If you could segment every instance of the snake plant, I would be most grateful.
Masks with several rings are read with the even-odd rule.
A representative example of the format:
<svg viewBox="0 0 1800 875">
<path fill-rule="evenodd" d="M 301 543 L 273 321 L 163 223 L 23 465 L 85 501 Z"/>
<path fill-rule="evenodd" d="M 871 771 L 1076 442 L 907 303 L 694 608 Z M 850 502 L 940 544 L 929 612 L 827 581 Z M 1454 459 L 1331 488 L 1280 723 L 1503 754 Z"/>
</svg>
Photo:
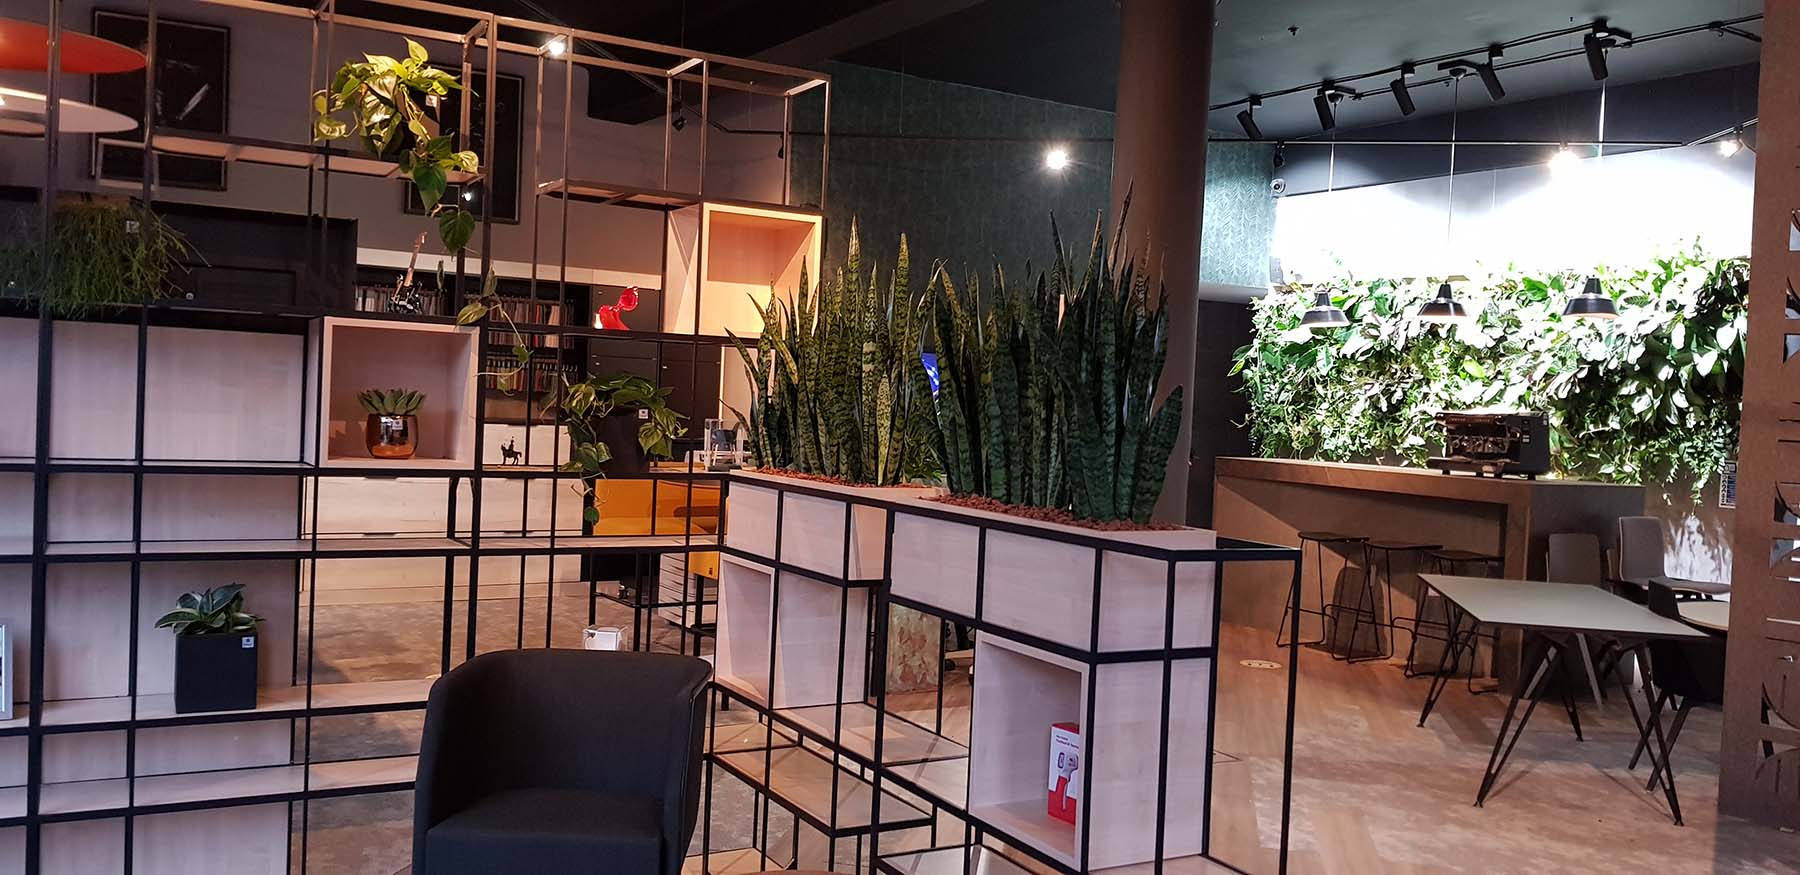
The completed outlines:
<svg viewBox="0 0 1800 875">
<path fill-rule="evenodd" d="M 813 288 L 804 268 L 791 302 L 774 293 L 761 308 L 763 327 L 753 349 L 735 334 L 730 335 L 752 383 L 753 397 L 748 414 L 732 409 L 748 430 L 751 449 L 759 465 L 840 478 L 855 483 L 889 486 L 935 473 L 930 448 L 930 389 L 920 360 L 923 298 L 911 289 L 910 256 L 903 236 L 895 265 L 884 286 L 873 264 L 865 274 L 858 231 L 853 220 L 846 262 L 831 281 Z"/>
</svg>

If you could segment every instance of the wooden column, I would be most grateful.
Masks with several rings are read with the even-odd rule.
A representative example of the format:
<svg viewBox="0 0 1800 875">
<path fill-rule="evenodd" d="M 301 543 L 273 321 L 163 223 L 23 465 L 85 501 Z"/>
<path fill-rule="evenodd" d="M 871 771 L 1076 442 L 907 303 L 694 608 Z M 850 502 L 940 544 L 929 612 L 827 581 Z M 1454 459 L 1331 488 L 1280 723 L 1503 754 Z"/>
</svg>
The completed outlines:
<svg viewBox="0 0 1800 875">
<path fill-rule="evenodd" d="M 1215 4 L 1190 0 L 1126 0 L 1121 5 L 1121 43 L 1112 174 L 1112 226 L 1116 227 L 1122 199 L 1131 191 L 1128 236 L 1138 254 L 1148 242 L 1153 266 L 1170 298 L 1168 353 L 1159 387 L 1159 396 L 1183 385 L 1187 406 L 1169 462 L 1163 492 L 1154 516 L 1159 521 L 1185 522 L 1193 409 L 1193 376 L 1207 133 L 1206 128 Z"/>
<path fill-rule="evenodd" d="M 1767 3 L 1760 83 L 1749 324 L 1739 469 L 1739 499 L 1733 555 L 1733 586 L 1719 798 L 1721 811 L 1776 825 L 1800 828 L 1800 685 L 1800 581 L 1800 500 L 1800 355 L 1800 306 L 1793 291 L 1800 277 L 1800 143 L 1800 3 Z"/>
</svg>

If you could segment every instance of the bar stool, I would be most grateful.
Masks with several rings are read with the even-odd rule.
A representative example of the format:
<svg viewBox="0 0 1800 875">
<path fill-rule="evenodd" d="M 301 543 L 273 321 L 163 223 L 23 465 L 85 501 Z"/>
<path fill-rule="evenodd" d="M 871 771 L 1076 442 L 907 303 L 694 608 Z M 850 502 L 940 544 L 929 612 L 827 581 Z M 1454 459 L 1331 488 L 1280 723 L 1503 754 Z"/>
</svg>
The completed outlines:
<svg viewBox="0 0 1800 875">
<path fill-rule="evenodd" d="M 1391 658 L 1394 653 L 1392 634 L 1395 621 L 1391 613 L 1393 588 L 1392 561 L 1394 553 L 1422 553 L 1443 548 L 1441 544 L 1419 541 L 1373 539 L 1363 542 L 1365 558 L 1364 586 L 1355 609 L 1350 638 L 1347 644 L 1344 659 L 1354 662 Z M 1376 654 L 1357 658 L 1353 654 L 1364 613 L 1368 615 L 1370 624 L 1378 629 Z M 1379 569 L 1386 597 L 1378 609 L 1376 603 L 1376 575 Z M 1387 644 L 1385 650 L 1381 649 L 1379 629 L 1387 629 Z M 1384 611 L 1389 614 L 1385 621 L 1380 616 Z M 1366 610 L 1361 606 L 1365 600 L 1369 604 Z"/>
<path fill-rule="evenodd" d="M 1310 641 L 1297 642 L 1299 647 L 1326 643 L 1325 626 L 1327 618 L 1335 620 L 1335 616 L 1329 609 L 1333 604 L 1326 598 L 1323 568 L 1323 558 L 1327 545 L 1360 544 L 1368 540 L 1367 536 L 1349 535 L 1326 531 L 1304 531 L 1298 533 L 1303 563 L 1307 543 L 1315 544 L 1315 575 L 1319 598 L 1317 610 L 1305 608 L 1302 600 L 1301 613 L 1319 616 L 1321 623 L 1321 638 Z M 1284 609 L 1277 635 L 1276 647 L 1283 647 L 1282 638 L 1289 630 L 1289 620 L 1296 595 L 1294 590 L 1303 584 L 1303 579 L 1295 579 L 1284 603 Z M 1346 566 L 1350 562 L 1346 556 Z"/>
<path fill-rule="evenodd" d="M 1416 663 L 1416 645 L 1420 637 L 1441 641 L 1448 647 L 1452 641 L 1448 609 L 1439 593 L 1428 587 L 1421 587 L 1413 618 L 1403 618 L 1410 621 L 1412 636 L 1404 668 L 1404 675 L 1409 678 L 1428 673 L 1418 671 Z M 1499 555 L 1458 549 L 1436 548 L 1425 551 L 1425 559 L 1430 562 L 1435 573 L 1451 575 L 1497 577 L 1503 569 L 1504 557 Z M 1428 606 L 1435 600 L 1439 605 L 1440 620 L 1426 620 Z M 1421 632 L 1421 627 L 1426 625 L 1440 626 L 1443 630 L 1442 636 Z M 1449 667 L 1453 675 L 1457 667 L 1453 665 Z"/>
</svg>

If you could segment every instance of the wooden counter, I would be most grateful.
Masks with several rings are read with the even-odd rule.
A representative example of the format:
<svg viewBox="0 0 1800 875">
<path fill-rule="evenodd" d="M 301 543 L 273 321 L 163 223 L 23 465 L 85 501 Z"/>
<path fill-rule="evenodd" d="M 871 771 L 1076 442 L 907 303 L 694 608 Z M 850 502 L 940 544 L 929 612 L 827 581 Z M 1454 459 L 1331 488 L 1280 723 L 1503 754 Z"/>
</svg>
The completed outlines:
<svg viewBox="0 0 1800 875">
<path fill-rule="evenodd" d="M 1326 530 L 1381 539 L 1408 539 L 1504 556 L 1504 577 L 1544 580 L 1547 535 L 1562 532 L 1590 532 L 1600 537 L 1603 547 L 1611 548 L 1618 517 L 1644 513 L 1644 490 L 1639 486 L 1548 479 L 1498 478 L 1444 474 L 1430 469 L 1279 459 L 1223 457 L 1216 460 L 1213 525 L 1222 535 L 1297 546 L 1299 531 Z M 1289 581 L 1281 570 L 1247 565 L 1230 569 L 1235 581 L 1224 589 L 1223 620 L 1271 630 L 1279 623 Z M 1395 556 L 1395 608 L 1401 616 L 1412 616 L 1416 564 Z M 1304 562 L 1304 600 L 1308 607 L 1318 606 L 1316 558 L 1310 548 Z M 1338 563 L 1327 558 L 1326 593 L 1332 593 Z M 1317 618 L 1307 616 L 1303 625 L 1303 638 L 1317 637 Z M 1405 653 L 1405 633 L 1396 633 L 1396 647 Z"/>
</svg>

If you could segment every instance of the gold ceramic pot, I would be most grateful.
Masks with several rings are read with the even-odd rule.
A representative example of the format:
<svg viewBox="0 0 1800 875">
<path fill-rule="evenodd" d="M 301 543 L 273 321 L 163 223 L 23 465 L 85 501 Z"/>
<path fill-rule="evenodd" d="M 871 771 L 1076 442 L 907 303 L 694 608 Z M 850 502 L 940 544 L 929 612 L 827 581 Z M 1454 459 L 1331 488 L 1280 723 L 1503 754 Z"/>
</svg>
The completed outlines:
<svg viewBox="0 0 1800 875">
<path fill-rule="evenodd" d="M 394 415 L 368 414 L 365 432 L 366 447 L 372 456 L 379 459 L 410 459 L 415 454 L 417 446 L 417 419 L 415 415 Z"/>
</svg>

